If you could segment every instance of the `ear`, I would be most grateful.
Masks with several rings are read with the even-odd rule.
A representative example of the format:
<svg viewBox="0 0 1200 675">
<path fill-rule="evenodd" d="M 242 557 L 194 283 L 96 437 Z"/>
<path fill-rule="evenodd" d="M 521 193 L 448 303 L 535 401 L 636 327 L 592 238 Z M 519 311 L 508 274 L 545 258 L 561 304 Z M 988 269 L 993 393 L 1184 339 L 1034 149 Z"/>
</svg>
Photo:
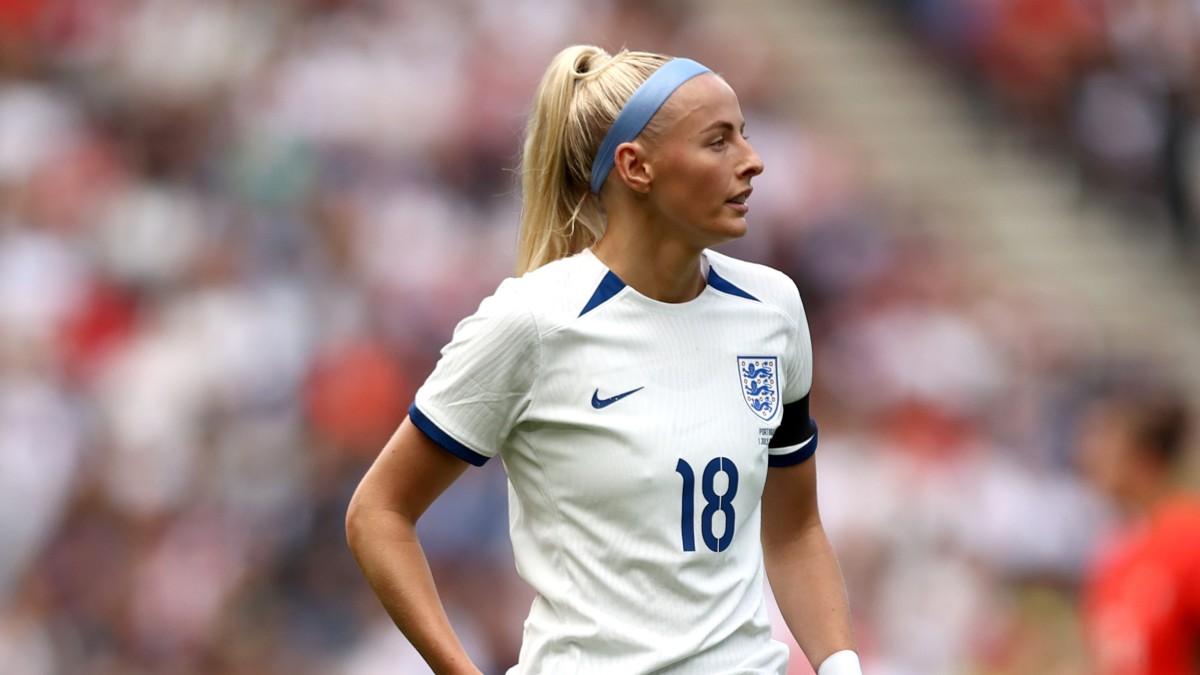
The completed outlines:
<svg viewBox="0 0 1200 675">
<path fill-rule="evenodd" d="M 613 171 L 628 188 L 639 194 L 645 194 L 649 192 L 653 178 L 653 169 L 648 161 L 649 157 L 647 149 L 636 141 L 621 143 L 615 150 L 615 159 Z"/>
</svg>

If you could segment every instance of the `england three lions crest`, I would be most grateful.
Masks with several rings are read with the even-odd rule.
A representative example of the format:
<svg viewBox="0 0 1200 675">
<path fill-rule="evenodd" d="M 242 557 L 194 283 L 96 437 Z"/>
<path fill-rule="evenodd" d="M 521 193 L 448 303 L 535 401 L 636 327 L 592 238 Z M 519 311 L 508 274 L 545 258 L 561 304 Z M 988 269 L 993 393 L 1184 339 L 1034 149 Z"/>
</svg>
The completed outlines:
<svg viewBox="0 0 1200 675">
<path fill-rule="evenodd" d="M 778 370 L 778 358 L 774 356 L 738 356 L 738 364 L 742 394 L 746 403 L 753 412 L 764 421 L 772 419 L 775 415 L 779 405 Z"/>
</svg>

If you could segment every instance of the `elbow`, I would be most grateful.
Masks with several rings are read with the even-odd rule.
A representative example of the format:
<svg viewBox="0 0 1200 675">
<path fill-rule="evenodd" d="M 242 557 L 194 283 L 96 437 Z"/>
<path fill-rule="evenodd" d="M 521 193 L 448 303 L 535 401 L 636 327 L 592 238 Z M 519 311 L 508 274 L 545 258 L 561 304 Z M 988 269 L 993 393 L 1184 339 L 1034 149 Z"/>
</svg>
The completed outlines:
<svg viewBox="0 0 1200 675">
<path fill-rule="evenodd" d="M 790 551 L 786 543 L 777 541 L 764 539 L 762 543 L 763 559 L 765 567 L 769 574 L 775 567 L 788 558 Z"/>
<path fill-rule="evenodd" d="M 806 554 L 815 550 L 821 550 L 829 546 L 828 538 L 819 517 L 813 516 L 800 522 L 764 527 L 761 536 L 761 541 L 765 563 L 769 565 L 776 561 L 786 560 L 799 553 Z"/>
<path fill-rule="evenodd" d="M 357 491 L 352 497 L 346 511 L 345 522 L 345 534 L 348 547 L 356 556 L 363 540 L 364 522 L 364 509 Z"/>
</svg>

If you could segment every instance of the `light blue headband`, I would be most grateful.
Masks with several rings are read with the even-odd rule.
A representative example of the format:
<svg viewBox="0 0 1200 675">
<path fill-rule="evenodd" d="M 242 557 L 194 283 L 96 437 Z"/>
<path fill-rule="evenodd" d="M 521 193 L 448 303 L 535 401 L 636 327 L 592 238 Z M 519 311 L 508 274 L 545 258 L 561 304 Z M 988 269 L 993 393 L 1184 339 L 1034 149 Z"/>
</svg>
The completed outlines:
<svg viewBox="0 0 1200 675">
<path fill-rule="evenodd" d="M 616 148 L 622 143 L 631 141 L 637 137 L 672 93 L 684 83 L 696 76 L 711 71 L 706 67 L 690 59 L 678 58 L 666 63 L 648 77 L 625 104 L 602 142 L 594 160 L 590 180 L 591 191 L 598 195 L 604 182 L 614 165 Z"/>
</svg>

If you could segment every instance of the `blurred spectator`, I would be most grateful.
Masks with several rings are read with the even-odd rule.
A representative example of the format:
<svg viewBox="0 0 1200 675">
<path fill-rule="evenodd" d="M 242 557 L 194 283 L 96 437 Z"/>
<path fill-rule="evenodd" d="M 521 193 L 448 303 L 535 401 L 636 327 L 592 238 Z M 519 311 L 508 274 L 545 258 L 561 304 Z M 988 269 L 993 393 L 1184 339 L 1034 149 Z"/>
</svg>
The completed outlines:
<svg viewBox="0 0 1200 675">
<path fill-rule="evenodd" d="M 1092 562 L 1085 599 L 1089 646 L 1096 675 L 1194 675 L 1200 668 L 1200 497 L 1182 490 L 1175 479 L 1185 457 L 1190 421 L 1186 403 L 1179 395 L 1163 387 L 1134 381 L 1115 384 L 1117 388 L 1089 403 L 1081 420 L 1079 444 L 1081 468 L 1090 481 L 1113 500 L 1121 515 L 1122 524 L 1109 535 Z"/>
<path fill-rule="evenodd" d="M 1051 147 L 1071 154 L 1078 160 L 1092 197 L 1103 196 L 1141 222 L 1164 226 L 1186 250 L 1200 242 L 1196 212 L 1200 202 L 1200 142 L 1196 142 L 1200 83 L 1200 6 L 1185 0 L 889 0 L 909 18 L 921 37 L 962 76 L 968 89 L 981 93 L 986 107 L 1035 140 L 1029 147 Z"/>
</svg>

